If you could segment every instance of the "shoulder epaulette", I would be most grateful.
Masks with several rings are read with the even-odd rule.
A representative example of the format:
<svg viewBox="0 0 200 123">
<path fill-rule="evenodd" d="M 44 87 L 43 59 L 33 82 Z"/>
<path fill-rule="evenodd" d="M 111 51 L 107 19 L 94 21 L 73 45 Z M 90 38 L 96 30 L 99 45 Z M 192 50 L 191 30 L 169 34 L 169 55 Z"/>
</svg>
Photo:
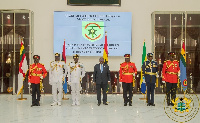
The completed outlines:
<svg viewBox="0 0 200 123">
<path fill-rule="evenodd" d="M 165 60 L 164 63 L 169 61 L 170 60 Z"/>
<path fill-rule="evenodd" d="M 40 64 L 44 66 L 44 64 L 40 63 L 38 64 Z"/>
</svg>

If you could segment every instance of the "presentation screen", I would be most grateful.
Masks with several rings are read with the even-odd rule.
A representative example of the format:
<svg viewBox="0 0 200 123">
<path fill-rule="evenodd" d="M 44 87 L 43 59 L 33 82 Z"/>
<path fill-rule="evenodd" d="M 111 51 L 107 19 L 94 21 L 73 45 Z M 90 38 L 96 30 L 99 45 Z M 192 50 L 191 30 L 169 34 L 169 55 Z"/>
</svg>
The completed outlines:
<svg viewBox="0 0 200 123">
<path fill-rule="evenodd" d="M 101 56 L 103 55 L 106 33 L 107 35 L 108 56 L 122 56 L 125 54 L 131 54 L 131 41 L 132 13 L 130 12 L 71 12 L 55 11 L 54 14 L 54 53 L 62 53 L 63 49 L 64 39 L 65 41 L 65 51 L 66 56 L 71 56 L 75 54 L 79 54 L 81 56 Z"/>
</svg>

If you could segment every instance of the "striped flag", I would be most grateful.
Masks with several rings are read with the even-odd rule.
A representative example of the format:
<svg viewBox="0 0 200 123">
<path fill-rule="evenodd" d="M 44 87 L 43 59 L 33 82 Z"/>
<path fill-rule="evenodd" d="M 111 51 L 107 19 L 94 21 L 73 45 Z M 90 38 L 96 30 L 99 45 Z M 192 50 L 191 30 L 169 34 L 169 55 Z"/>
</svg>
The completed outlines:
<svg viewBox="0 0 200 123">
<path fill-rule="evenodd" d="M 21 93 L 23 93 L 23 82 L 26 76 L 26 75 L 28 68 L 26 57 L 25 52 L 24 46 L 23 39 L 21 39 L 21 43 L 20 54 L 20 60 L 19 67 L 18 82 L 18 93 L 17 91 L 18 95 Z"/>
<path fill-rule="evenodd" d="M 105 39 L 104 50 L 103 54 L 104 62 L 106 65 L 108 62 L 108 54 L 107 41 L 107 31 L 105 34 Z"/>
<path fill-rule="evenodd" d="M 185 44 L 183 40 L 182 50 L 181 50 L 180 65 L 180 78 L 182 87 L 184 91 L 187 89 L 187 82 L 186 67 L 186 59 Z"/>
<path fill-rule="evenodd" d="M 66 60 L 65 49 L 65 39 L 64 41 L 63 48 L 62 57 L 62 61 L 65 61 L 66 64 Z"/>
<path fill-rule="evenodd" d="M 107 41 L 107 32 L 105 32 L 105 40 L 104 49 L 103 56 L 105 65 L 106 64 L 108 64 L 108 54 Z M 109 84 L 107 84 L 107 93 L 109 89 Z"/>
<path fill-rule="evenodd" d="M 143 81 L 143 75 L 142 66 L 141 67 L 141 72 L 140 85 L 142 94 L 145 94 L 146 88 L 145 82 L 144 84 Z M 142 60 L 142 64 L 143 66 L 144 61 L 148 60 L 147 59 L 146 54 L 146 49 L 145 40 L 144 42 L 143 49 Z"/>
<path fill-rule="evenodd" d="M 62 55 L 62 61 L 65 61 L 65 65 L 66 64 L 66 60 L 65 49 L 65 39 L 64 41 Z M 67 91 L 67 78 L 65 76 L 64 80 L 63 89 L 66 95 Z M 65 72 L 67 71 L 65 70 L 64 70 Z"/>
</svg>

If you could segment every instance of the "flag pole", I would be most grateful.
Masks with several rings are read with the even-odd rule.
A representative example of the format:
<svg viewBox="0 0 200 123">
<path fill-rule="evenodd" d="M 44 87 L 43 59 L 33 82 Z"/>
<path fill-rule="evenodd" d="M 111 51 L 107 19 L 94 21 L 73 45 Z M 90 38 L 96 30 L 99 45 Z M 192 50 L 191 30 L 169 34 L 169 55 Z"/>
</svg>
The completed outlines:
<svg viewBox="0 0 200 123">
<path fill-rule="evenodd" d="M 62 100 L 69 100 L 69 98 L 65 98 L 65 94 L 63 89 L 63 96 Z"/>
<path fill-rule="evenodd" d="M 145 45 L 145 53 L 144 53 L 144 44 L 145 44 L 145 38 L 143 42 L 143 53 L 142 53 L 142 60 L 144 55 L 146 57 L 146 45 Z M 142 88 L 142 66 L 141 66 L 141 72 L 140 75 L 141 75 L 141 77 L 140 77 L 140 90 Z M 141 91 L 142 95 L 144 95 L 144 98 L 139 98 L 140 100 L 147 100 L 147 96 L 146 96 L 147 93 L 146 93 L 147 91 L 145 91 L 145 94 L 142 93 Z M 143 65 L 143 62 L 145 62 L 146 59 L 144 58 L 144 61 L 142 61 L 142 65 Z M 146 89 L 146 90 L 148 90 Z M 144 53 L 144 54 L 143 53 Z M 145 55 L 144 54 L 145 54 Z"/>
<path fill-rule="evenodd" d="M 19 100 L 27 100 L 27 98 L 23 98 L 24 82 L 24 81 L 26 77 L 27 71 L 23 74 L 26 74 L 23 76 L 22 85 L 22 86 L 19 91 L 18 94 L 19 95 L 21 91 L 21 98 L 16 99 Z M 25 50 L 23 47 L 24 45 L 23 38 L 21 38 L 21 46 L 20 51 L 20 55 L 21 57 L 21 52 L 22 52 L 24 51 L 21 51 L 22 49 Z M 25 59 L 26 61 L 26 56 Z M 18 73 L 20 74 L 21 72 Z M 19 70 L 20 71 L 20 67 Z M 23 54 L 24 53 L 22 53 L 22 54 Z M 21 64 L 21 61 L 20 62 Z M 19 64 L 19 66 L 20 66 L 20 65 Z M 22 66 L 21 65 L 21 67 L 22 67 Z M 18 81 L 19 83 L 19 80 Z M 21 80 L 20 79 L 20 81 L 21 81 Z"/>
<path fill-rule="evenodd" d="M 65 50 L 65 38 L 64 40 L 63 48 L 62 57 L 62 61 L 63 59 L 66 65 L 66 61 Z M 63 95 L 62 100 L 69 100 L 69 98 L 65 98 L 64 85 L 63 83 Z M 66 82 L 66 76 L 64 79 L 64 82 Z M 65 57 L 65 58 L 64 59 L 64 57 Z M 66 73 L 66 70 L 65 71 Z M 67 93 L 66 94 L 67 96 Z"/>
<path fill-rule="evenodd" d="M 21 94 L 21 98 L 16 99 L 18 100 L 27 100 L 27 98 L 23 98 L 23 92 L 24 86 L 22 86 L 22 88 L 20 90 Z M 18 92 L 18 94 L 19 94 L 19 93 Z"/>
</svg>

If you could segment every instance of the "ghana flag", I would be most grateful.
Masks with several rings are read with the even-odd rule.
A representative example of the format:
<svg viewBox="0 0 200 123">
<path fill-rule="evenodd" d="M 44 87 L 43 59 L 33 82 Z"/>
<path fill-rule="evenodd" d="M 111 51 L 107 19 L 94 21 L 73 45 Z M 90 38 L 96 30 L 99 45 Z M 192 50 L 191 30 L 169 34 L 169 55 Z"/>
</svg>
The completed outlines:
<svg viewBox="0 0 200 123">
<path fill-rule="evenodd" d="M 18 82 L 18 95 L 23 92 L 23 82 L 26 76 L 26 75 L 28 68 L 26 57 L 25 52 L 24 46 L 23 39 L 21 39 L 21 43 L 20 54 L 20 60 L 19 67 Z"/>
<path fill-rule="evenodd" d="M 180 62 L 180 76 L 181 84 L 184 92 L 187 88 L 187 83 L 186 68 L 186 57 L 185 46 L 185 42 L 183 41 L 181 53 Z"/>
</svg>

